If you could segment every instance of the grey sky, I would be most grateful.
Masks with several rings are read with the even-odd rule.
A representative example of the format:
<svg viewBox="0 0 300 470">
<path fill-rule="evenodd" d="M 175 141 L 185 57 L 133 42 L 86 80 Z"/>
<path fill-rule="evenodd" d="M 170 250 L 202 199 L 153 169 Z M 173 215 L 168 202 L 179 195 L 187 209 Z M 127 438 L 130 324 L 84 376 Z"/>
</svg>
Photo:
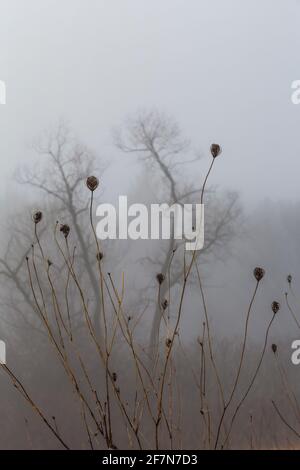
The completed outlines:
<svg viewBox="0 0 300 470">
<path fill-rule="evenodd" d="M 29 147 L 32 140 L 39 132 L 53 125 L 61 118 L 65 118 L 85 142 L 100 155 L 113 156 L 118 153 L 110 145 L 110 130 L 128 114 L 141 107 L 156 107 L 174 116 L 194 145 L 204 153 L 212 141 L 220 142 L 224 150 L 215 171 L 214 181 L 239 190 L 245 200 L 259 201 L 268 198 L 274 200 L 299 198 L 300 140 L 299 136 L 300 106 L 293 105 L 290 98 L 292 81 L 300 78 L 300 3 L 295 0 L 137 0 L 0 0 L 0 79 L 7 83 L 7 106 L 0 106 L 0 121 L 1 195 L 8 195 L 7 179 L 16 167 L 30 161 L 33 155 Z"/>
</svg>

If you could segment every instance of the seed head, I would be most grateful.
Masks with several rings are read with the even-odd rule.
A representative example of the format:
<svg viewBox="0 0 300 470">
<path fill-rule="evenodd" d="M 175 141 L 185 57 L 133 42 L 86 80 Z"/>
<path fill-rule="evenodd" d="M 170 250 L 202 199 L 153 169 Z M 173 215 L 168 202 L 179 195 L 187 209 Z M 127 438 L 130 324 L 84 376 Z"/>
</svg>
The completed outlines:
<svg viewBox="0 0 300 470">
<path fill-rule="evenodd" d="M 292 280 L 292 276 L 290 273 L 287 277 L 287 280 L 288 284 L 291 284 Z"/>
<path fill-rule="evenodd" d="M 169 348 L 170 348 L 172 344 L 172 340 L 169 338 L 167 338 L 166 341 L 166 347 Z"/>
<path fill-rule="evenodd" d="M 210 148 L 211 153 L 213 158 L 215 158 L 221 154 L 222 150 L 220 146 L 221 145 L 216 144 L 212 144 Z"/>
<path fill-rule="evenodd" d="M 260 267 L 256 267 L 253 272 L 255 279 L 259 282 L 261 281 L 265 274 L 265 270 L 264 269 Z"/>
<path fill-rule="evenodd" d="M 87 186 L 90 191 L 93 192 L 97 189 L 99 185 L 99 181 L 97 177 L 93 176 L 91 176 L 87 178 L 86 183 Z"/>
<path fill-rule="evenodd" d="M 165 299 L 162 303 L 162 309 L 165 310 L 166 310 L 169 304 L 167 299 Z"/>
<path fill-rule="evenodd" d="M 275 301 L 273 301 L 271 307 L 274 314 L 275 314 L 280 310 L 280 306 L 279 302 Z"/>
<path fill-rule="evenodd" d="M 36 225 L 41 222 L 41 221 L 43 217 L 43 215 L 41 211 L 37 211 L 35 212 L 34 212 L 32 217 L 33 219 L 33 221 Z"/>
<path fill-rule="evenodd" d="M 65 224 L 64 224 L 60 226 L 60 231 L 64 236 L 67 239 L 69 235 L 70 231 L 70 229 L 69 225 Z"/>
<path fill-rule="evenodd" d="M 165 278 L 164 274 L 160 273 L 158 274 L 157 274 L 156 278 L 160 286 L 163 282 L 164 282 Z"/>
<path fill-rule="evenodd" d="M 117 374 L 114 372 L 113 371 L 112 378 L 115 383 L 117 380 Z"/>
<path fill-rule="evenodd" d="M 96 256 L 97 260 L 100 261 L 103 259 L 104 255 L 102 252 L 98 252 Z"/>
<path fill-rule="evenodd" d="M 276 344 L 272 344 L 271 348 L 272 348 L 273 353 L 276 354 L 277 350 L 277 345 Z"/>
</svg>

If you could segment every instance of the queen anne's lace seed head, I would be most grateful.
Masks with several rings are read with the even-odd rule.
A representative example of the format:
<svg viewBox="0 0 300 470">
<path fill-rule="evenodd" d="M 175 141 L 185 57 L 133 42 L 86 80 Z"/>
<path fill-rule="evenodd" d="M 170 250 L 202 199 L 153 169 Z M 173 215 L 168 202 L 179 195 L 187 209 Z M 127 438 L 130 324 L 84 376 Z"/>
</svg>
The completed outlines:
<svg viewBox="0 0 300 470">
<path fill-rule="evenodd" d="M 253 272 L 255 278 L 258 282 L 261 281 L 265 274 L 265 270 L 264 269 L 260 267 L 256 267 Z"/>
<path fill-rule="evenodd" d="M 221 145 L 216 144 L 212 144 L 210 148 L 211 153 L 213 157 L 214 158 L 215 158 L 221 154 L 222 150 L 220 146 Z"/>
<path fill-rule="evenodd" d="M 93 176 L 91 176 L 87 178 L 86 183 L 87 186 L 90 191 L 93 192 L 97 189 L 99 185 L 99 181 L 97 177 Z"/>
<path fill-rule="evenodd" d="M 41 211 L 36 211 L 35 213 L 34 211 L 32 218 L 33 218 L 33 222 L 36 224 L 40 223 L 43 217 L 43 215 Z"/>
</svg>

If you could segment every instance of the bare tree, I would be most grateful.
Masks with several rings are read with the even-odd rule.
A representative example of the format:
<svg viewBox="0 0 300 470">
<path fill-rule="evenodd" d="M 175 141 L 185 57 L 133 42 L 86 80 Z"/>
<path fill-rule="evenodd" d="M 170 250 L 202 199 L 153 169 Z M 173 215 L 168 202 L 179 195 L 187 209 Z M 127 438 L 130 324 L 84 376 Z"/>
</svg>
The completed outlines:
<svg viewBox="0 0 300 470">
<path fill-rule="evenodd" d="M 58 221 L 69 224 L 72 228 L 72 234 L 75 241 L 78 245 L 76 254 L 82 261 L 82 278 L 86 277 L 86 284 L 91 288 L 94 306 L 94 314 L 95 330 L 100 337 L 101 325 L 101 305 L 98 281 L 96 271 L 96 250 L 89 228 L 88 212 L 89 200 L 84 185 L 85 180 L 95 169 L 95 160 L 91 152 L 84 146 L 78 143 L 72 136 L 70 132 L 64 125 L 60 125 L 54 133 L 50 133 L 40 138 L 34 147 L 40 158 L 36 166 L 20 170 L 17 175 L 17 180 L 21 185 L 26 185 L 39 191 L 44 197 L 40 205 L 48 205 L 47 211 L 48 223 Z M 34 311 L 34 307 L 24 280 L 24 260 L 31 248 L 34 238 L 32 228 L 28 225 L 29 215 L 27 210 L 27 221 L 18 218 L 18 226 L 11 227 L 10 232 L 14 234 L 10 241 L 5 255 L 0 261 L 2 268 L 0 274 L 15 286 L 29 307 Z M 43 237 L 43 230 L 39 236 Z"/>
<path fill-rule="evenodd" d="M 92 292 L 92 299 L 94 303 L 94 318 L 96 331 L 100 336 L 101 322 L 101 307 L 99 283 L 97 279 L 95 246 L 89 230 L 84 228 L 90 226 L 87 219 L 89 201 L 84 190 L 84 179 L 94 171 L 94 158 L 89 150 L 75 141 L 65 126 L 61 125 L 56 131 L 39 140 L 34 147 L 39 155 L 40 164 L 30 169 L 23 169 L 17 176 L 18 182 L 40 191 L 51 206 L 54 220 L 58 218 L 62 221 L 69 223 L 78 245 L 77 256 L 81 258 L 82 275 Z M 179 126 L 170 118 L 156 111 L 140 113 L 130 120 L 122 130 L 115 135 L 116 144 L 124 153 L 137 154 L 143 163 L 161 182 L 158 198 L 171 205 L 175 203 L 198 202 L 201 189 L 200 169 L 195 172 L 193 165 L 198 165 L 200 160 L 199 156 L 190 159 L 188 152 L 189 142 L 183 138 Z M 201 253 L 202 262 L 212 254 L 220 254 L 235 232 L 240 211 L 237 196 L 229 193 L 218 198 L 215 188 L 209 188 L 207 192 L 208 197 L 206 214 L 205 239 L 205 246 Z M 150 343 L 151 351 L 155 354 L 159 340 L 160 327 L 169 290 L 176 286 L 182 280 L 184 243 L 175 239 L 171 232 L 170 240 L 163 245 L 163 253 L 147 259 L 155 266 L 156 273 L 160 273 L 169 278 L 159 289 L 159 298 L 156 304 L 151 331 Z M 32 231 L 25 224 L 20 224 L 11 231 L 14 235 L 10 242 L 6 256 L 0 260 L 2 267 L 1 274 L 18 289 L 22 300 L 26 300 L 28 306 L 32 309 L 22 270 L 22 264 L 32 242 Z M 169 270 L 172 262 L 172 272 Z"/>
<path fill-rule="evenodd" d="M 169 117 L 157 111 L 143 111 L 128 120 L 127 124 L 122 128 L 115 131 L 114 136 L 116 146 L 123 152 L 127 154 L 137 154 L 141 162 L 161 179 L 159 198 L 170 205 L 191 202 L 197 202 L 202 189 L 201 184 L 200 172 L 197 168 L 195 177 L 195 169 L 188 170 L 189 167 L 199 163 L 200 157 L 188 158 L 189 142 L 183 137 L 178 124 Z M 223 194 L 218 198 L 215 187 L 207 190 L 208 199 L 207 203 L 205 233 L 205 245 L 201 253 L 202 260 L 212 254 L 217 255 L 231 239 L 236 230 L 236 223 L 240 214 L 240 208 L 237 195 L 232 193 Z M 183 271 L 182 256 L 178 255 L 183 249 L 183 242 L 174 239 L 174 233 L 172 234 L 164 253 L 155 259 L 148 259 L 148 261 L 155 265 L 157 272 L 162 274 L 166 278 L 169 274 L 170 278 L 160 286 L 159 297 L 154 314 L 150 338 L 150 349 L 154 358 L 158 347 L 160 327 L 165 303 L 169 289 L 176 285 L 182 279 Z M 172 262 L 172 275 L 168 272 Z"/>
</svg>

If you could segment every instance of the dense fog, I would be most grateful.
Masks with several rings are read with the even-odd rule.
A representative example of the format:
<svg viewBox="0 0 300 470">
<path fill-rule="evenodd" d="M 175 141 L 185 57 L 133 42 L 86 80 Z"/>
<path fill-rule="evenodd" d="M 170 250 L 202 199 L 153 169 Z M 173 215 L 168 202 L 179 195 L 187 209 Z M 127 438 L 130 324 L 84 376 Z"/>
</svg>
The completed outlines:
<svg viewBox="0 0 300 470">
<path fill-rule="evenodd" d="M 1 158 L 0 339 L 6 343 L 7 364 L 1 366 L 1 449 L 90 449 L 295 448 L 299 447 L 300 415 L 298 402 L 300 367 L 292 363 L 292 342 L 300 338 L 300 260 L 299 137 L 300 107 L 292 102 L 292 83 L 299 78 L 298 54 L 300 1 L 176 0 L 146 2 L 135 0 L 62 0 L 0 0 L 0 78 L 6 89 L 6 104 L 0 104 L 0 152 Z M 119 195 L 126 195 L 130 204 L 205 204 L 205 243 L 202 251 L 187 253 L 181 240 L 98 240 L 95 231 L 99 203 L 117 204 Z"/>
</svg>

